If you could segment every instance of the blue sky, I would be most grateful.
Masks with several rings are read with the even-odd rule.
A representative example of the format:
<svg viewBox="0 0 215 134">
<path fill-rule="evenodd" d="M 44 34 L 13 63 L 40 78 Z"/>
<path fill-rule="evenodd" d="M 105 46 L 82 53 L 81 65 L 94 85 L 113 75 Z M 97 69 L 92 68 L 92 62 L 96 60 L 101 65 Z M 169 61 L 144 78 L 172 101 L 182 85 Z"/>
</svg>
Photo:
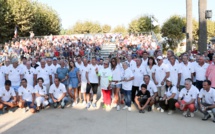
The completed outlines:
<svg viewBox="0 0 215 134">
<path fill-rule="evenodd" d="M 62 28 L 68 28 L 75 24 L 75 22 L 88 20 L 98 22 L 101 24 L 108 24 L 113 27 L 119 25 L 123 25 L 127 27 L 130 21 L 144 14 L 153 15 L 157 18 L 160 25 L 162 25 L 165 20 L 172 15 L 178 14 L 179 15 L 186 16 L 186 0 L 37 0 L 50 6 L 57 11 L 60 16 L 62 23 Z M 193 0 L 193 17 L 198 19 L 198 0 Z M 207 9 L 212 10 L 215 5 L 215 0 L 208 0 Z M 214 14 L 212 20 L 215 20 L 215 9 Z"/>
</svg>

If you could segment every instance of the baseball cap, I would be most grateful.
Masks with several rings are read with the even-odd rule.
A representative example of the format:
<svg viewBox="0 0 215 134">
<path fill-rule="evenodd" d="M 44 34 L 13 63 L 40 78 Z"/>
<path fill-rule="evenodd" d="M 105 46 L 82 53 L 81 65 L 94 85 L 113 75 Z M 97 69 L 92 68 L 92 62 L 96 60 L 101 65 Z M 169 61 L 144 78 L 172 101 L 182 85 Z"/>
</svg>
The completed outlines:
<svg viewBox="0 0 215 134">
<path fill-rule="evenodd" d="M 171 78 L 169 76 L 166 80 L 171 82 Z"/>
<path fill-rule="evenodd" d="M 164 58 L 162 56 L 158 56 L 158 57 L 156 58 L 160 60 Z"/>
<path fill-rule="evenodd" d="M 53 60 L 57 60 L 56 56 L 55 58 L 54 56 Z"/>
</svg>

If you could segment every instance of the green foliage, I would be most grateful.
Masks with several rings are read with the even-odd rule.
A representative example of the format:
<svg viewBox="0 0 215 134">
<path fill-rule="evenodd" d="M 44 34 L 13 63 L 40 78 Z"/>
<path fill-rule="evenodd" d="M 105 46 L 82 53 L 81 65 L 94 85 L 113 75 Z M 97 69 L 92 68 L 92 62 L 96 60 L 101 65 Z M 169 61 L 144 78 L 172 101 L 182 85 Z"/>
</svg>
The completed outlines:
<svg viewBox="0 0 215 134">
<path fill-rule="evenodd" d="M 177 46 L 179 42 L 185 38 L 185 34 L 183 33 L 182 32 L 182 28 L 186 25 L 185 18 L 178 15 L 173 15 L 175 16 L 171 16 L 168 20 L 167 19 L 164 23 L 161 29 L 162 37 L 165 37 L 168 45 L 168 49 L 172 49 L 174 50 Z"/>
<path fill-rule="evenodd" d="M 131 21 L 129 25 L 128 32 L 131 33 L 135 33 L 146 32 L 150 32 L 151 30 L 155 32 L 155 33 L 159 33 L 160 31 L 160 29 L 158 25 L 156 26 L 153 25 L 151 21 L 151 16 L 145 15 L 143 16 L 142 16 L 138 18 Z M 154 19 L 156 20 L 155 17 Z"/>
<path fill-rule="evenodd" d="M 101 25 L 99 23 L 95 22 L 87 21 L 83 22 L 77 21 L 79 22 L 76 22 L 74 26 L 68 31 L 71 31 L 71 33 L 80 34 L 94 33 L 98 33 L 102 32 Z"/>
<path fill-rule="evenodd" d="M 119 33 L 126 34 L 127 33 L 127 29 L 122 25 L 119 25 L 115 27 L 112 32 L 115 33 Z"/>
<path fill-rule="evenodd" d="M 105 33 L 109 33 L 111 30 L 111 26 L 106 24 L 102 26 L 102 32 Z"/>
<path fill-rule="evenodd" d="M 29 36 L 29 32 L 32 31 L 37 35 L 58 34 L 59 34 L 61 27 L 61 22 L 59 17 L 57 13 L 52 9 L 46 5 L 36 2 L 29 0 L 0 0 L 0 19 L 1 23 L 0 28 L 0 42 L 3 42 L 8 40 L 12 38 L 14 34 L 14 29 L 17 24 L 18 28 L 18 34 L 20 37 L 25 36 Z"/>
</svg>

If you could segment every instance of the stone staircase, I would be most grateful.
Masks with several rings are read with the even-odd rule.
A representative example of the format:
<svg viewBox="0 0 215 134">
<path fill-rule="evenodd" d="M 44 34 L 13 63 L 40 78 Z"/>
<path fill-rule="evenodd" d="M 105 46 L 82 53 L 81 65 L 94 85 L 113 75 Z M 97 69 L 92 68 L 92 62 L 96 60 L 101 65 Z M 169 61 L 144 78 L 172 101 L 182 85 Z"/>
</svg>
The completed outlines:
<svg viewBox="0 0 215 134">
<path fill-rule="evenodd" d="M 104 44 L 101 49 L 100 52 L 101 55 L 104 59 L 108 58 L 108 57 L 111 51 L 113 53 L 116 47 L 116 44 L 111 43 L 109 44 Z"/>
</svg>

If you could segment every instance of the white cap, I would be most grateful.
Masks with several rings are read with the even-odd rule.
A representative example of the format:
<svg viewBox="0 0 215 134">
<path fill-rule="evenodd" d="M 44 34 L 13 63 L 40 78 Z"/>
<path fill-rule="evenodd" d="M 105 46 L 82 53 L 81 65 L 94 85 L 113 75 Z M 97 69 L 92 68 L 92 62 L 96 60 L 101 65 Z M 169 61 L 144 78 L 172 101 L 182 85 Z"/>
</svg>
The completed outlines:
<svg viewBox="0 0 215 134">
<path fill-rule="evenodd" d="M 158 56 L 157 59 L 161 59 L 160 60 L 164 58 L 162 56 Z"/>
<path fill-rule="evenodd" d="M 170 77 L 169 77 L 165 80 L 172 82 Z"/>
</svg>

